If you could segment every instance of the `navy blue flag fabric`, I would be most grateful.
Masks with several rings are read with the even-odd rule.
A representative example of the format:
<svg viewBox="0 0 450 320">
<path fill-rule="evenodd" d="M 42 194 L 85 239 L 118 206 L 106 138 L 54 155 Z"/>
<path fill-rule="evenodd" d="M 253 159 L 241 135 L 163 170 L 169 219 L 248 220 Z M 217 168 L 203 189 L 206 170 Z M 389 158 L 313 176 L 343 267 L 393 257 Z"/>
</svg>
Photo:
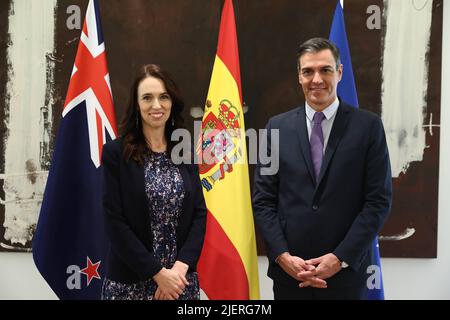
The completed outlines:
<svg viewBox="0 0 450 320">
<path fill-rule="evenodd" d="M 345 27 L 343 10 L 339 1 L 338 2 L 333 19 L 329 39 L 339 48 L 341 56 L 341 62 L 344 66 L 342 79 L 339 84 L 337 90 L 338 96 L 344 101 L 354 107 L 358 107 L 357 91 L 356 90 L 350 54 Z"/>
<path fill-rule="evenodd" d="M 337 90 L 338 96 L 347 103 L 357 108 L 359 107 L 352 67 L 350 52 L 346 33 L 343 9 L 339 1 L 337 1 L 337 5 L 335 11 L 330 33 L 329 39 L 339 48 L 341 56 L 341 62 L 343 65 L 343 71 L 342 80 L 339 82 Z M 371 265 L 377 268 L 372 270 L 372 271 L 377 273 L 376 282 L 368 287 L 367 298 L 370 300 L 384 300 L 384 291 L 381 270 L 381 266 L 378 240 L 376 237 L 372 244 L 373 247 L 371 259 Z"/>
<path fill-rule="evenodd" d="M 39 271 L 52 289 L 60 299 L 100 299 L 105 263 L 107 244 L 102 214 L 101 170 L 100 163 L 102 147 L 105 142 L 115 138 L 117 133 L 114 109 L 110 85 L 98 5 L 97 0 L 90 0 L 88 6 L 62 115 L 37 227 L 33 240 L 33 259 Z"/>
</svg>

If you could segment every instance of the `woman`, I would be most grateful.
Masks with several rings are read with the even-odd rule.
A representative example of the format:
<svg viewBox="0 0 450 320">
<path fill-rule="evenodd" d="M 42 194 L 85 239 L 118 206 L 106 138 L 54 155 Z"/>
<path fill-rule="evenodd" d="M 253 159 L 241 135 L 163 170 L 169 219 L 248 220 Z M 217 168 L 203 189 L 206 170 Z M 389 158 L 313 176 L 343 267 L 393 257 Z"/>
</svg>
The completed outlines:
<svg viewBox="0 0 450 320">
<path fill-rule="evenodd" d="M 104 145 L 102 158 L 104 179 L 103 203 L 107 231 L 111 245 L 108 255 L 107 275 L 103 286 L 102 299 L 199 299 L 199 285 L 196 267 L 202 248 L 206 224 L 206 208 L 196 165 L 174 165 L 170 157 L 173 144 L 170 140 L 171 135 L 174 130 L 181 127 L 183 120 L 181 114 L 184 104 L 176 85 L 168 73 L 156 65 L 144 65 L 131 88 L 129 104 L 121 126 L 122 134 L 120 138 Z"/>
</svg>

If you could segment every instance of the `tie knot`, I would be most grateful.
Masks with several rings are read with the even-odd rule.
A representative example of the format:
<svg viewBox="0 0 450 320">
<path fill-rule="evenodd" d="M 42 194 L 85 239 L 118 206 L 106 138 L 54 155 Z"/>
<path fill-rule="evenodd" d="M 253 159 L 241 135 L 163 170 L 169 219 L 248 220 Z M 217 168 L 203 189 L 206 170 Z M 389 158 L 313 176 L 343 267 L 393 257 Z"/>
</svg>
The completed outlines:
<svg viewBox="0 0 450 320">
<path fill-rule="evenodd" d="M 324 120 L 325 116 L 322 112 L 316 112 L 313 117 L 313 123 L 316 124 L 322 124 L 320 123 Z"/>
</svg>

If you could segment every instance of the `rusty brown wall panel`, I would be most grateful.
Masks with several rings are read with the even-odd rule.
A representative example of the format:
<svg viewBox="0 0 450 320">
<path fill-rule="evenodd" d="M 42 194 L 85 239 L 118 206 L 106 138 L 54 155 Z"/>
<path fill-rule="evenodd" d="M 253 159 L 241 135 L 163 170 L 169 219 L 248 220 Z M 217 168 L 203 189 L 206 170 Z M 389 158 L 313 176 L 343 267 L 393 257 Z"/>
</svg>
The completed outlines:
<svg viewBox="0 0 450 320">
<path fill-rule="evenodd" d="M 111 82 L 118 120 L 123 113 L 127 98 L 129 85 L 137 68 L 144 63 L 158 63 L 170 71 L 178 82 L 185 97 L 187 107 L 184 113 L 187 127 L 192 131 L 193 120 L 189 115 L 189 107 L 203 107 L 209 84 L 216 49 L 222 1 L 198 0 L 123 0 L 111 1 L 99 0 Z M 311 1 L 285 0 L 234 0 L 240 54 L 243 100 L 250 110 L 245 114 L 246 128 L 263 128 L 269 117 L 288 110 L 303 103 L 304 99 L 297 82 L 295 55 L 298 45 L 306 39 L 316 36 L 328 37 L 336 1 L 323 0 Z M 405 228 L 405 221 L 427 227 L 410 239 L 396 242 L 388 241 L 380 243 L 383 256 L 434 257 L 436 252 L 439 146 L 439 132 L 437 128 L 433 136 L 427 135 L 426 144 L 431 147 L 425 152 L 423 161 L 412 163 L 406 175 L 394 179 L 394 202 L 391 216 L 382 231 L 383 235 L 397 234 Z M 381 114 L 381 79 L 383 30 L 370 30 L 366 28 L 366 10 L 369 5 L 377 5 L 383 9 L 383 0 L 345 0 L 345 19 L 360 107 Z M 68 5 L 80 5 L 83 20 L 88 0 L 59 0 L 57 10 L 55 59 L 56 63 L 52 145 L 55 138 L 81 30 L 68 30 L 66 24 Z M 427 111 L 433 113 L 435 121 L 440 121 L 441 38 L 442 34 L 442 0 L 434 0 L 429 62 L 430 63 Z M 7 13 L 10 1 L 0 1 L 0 101 L 4 102 L 6 69 L 5 54 L 7 39 Z M 0 112 L 0 131 L 4 133 L 4 107 Z M 0 166 L 3 166 L 4 145 L 0 140 Z M 250 177 L 253 182 L 253 166 L 250 166 Z M 259 238 L 260 253 L 264 251 Z M 3 229 L 0 224 L 0 238 Z"/>
</svg>

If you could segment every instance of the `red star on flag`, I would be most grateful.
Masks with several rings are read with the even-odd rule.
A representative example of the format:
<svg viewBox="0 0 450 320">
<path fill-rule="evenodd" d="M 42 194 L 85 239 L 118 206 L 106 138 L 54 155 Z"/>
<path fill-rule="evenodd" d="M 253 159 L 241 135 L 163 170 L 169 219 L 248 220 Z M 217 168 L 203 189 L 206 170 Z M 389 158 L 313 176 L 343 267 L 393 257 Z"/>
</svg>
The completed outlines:
<svg viewBox="0 0 450 320">
<path fill-rule="evenodd" d="M 102 261 L 99 261 L 94 264 L 92 262 L 88 256 L 87 259 L 87 267 L 79 271 L 82 273 L 86 275 L 88 279 L 88 287 L 93 278 L 101 279 L 101 278 L 97 270 L 98 269 L 101 262 Z"/>
</svg>

